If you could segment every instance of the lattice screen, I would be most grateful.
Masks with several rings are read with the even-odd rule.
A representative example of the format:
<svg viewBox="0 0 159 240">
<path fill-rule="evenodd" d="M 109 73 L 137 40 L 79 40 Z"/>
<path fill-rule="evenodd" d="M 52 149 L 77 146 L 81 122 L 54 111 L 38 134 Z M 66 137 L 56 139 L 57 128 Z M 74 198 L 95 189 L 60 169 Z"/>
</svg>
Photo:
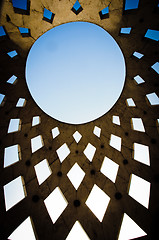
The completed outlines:
<svg viewBox="0 0 159 240">
<path fill-rule="evenodd" d="M 127 239 L 147 235 L 141 239 L 155 239 L 155 231 L 158 227 L 159 199 L 159 167 L 158 154 L 159 94 L 158 88 L 159 74 L 158 30 L 159 26 L 158 17 L 159 9 L 157 0 L 140 0 L 138 5 L 126 10 L 126 1 L 114 0 L 110 1 L 92 0 L 86 1 L 82 0 L 76 3 L 72 0 L 68 1 L 54 0 L 39 0 L 21 1 L 22 6 L 16 5 L 17 1 L 4 0 L 1 4 L 0 45 L 0 97 L 1 101 L 0 112 L 0 154 L 1 158 L 0 165 L 0 225 L 1 239 L 7 239 L 21 225 L 29 224 L 32 234 L 30 239 L 57 239 L 71 239 L 69 234 L 72 229 L 83 228 L 83 239 L 121 239 L 125 238 L 119 237 L 128 221 L 132 224 Z M 51 118 L 41 111 L 33 100 L 28 90 L 25 79 L 25 67 L 27 55 L 32 45 L 38 37 L 50 29 L 64 23 L 73 21 L 88 21 L 101 26 L 113 36 L 121 48 L 125 57 L 126 65 L 126 83 L 121 96 L 113 108 L 102 117 L 92 122 L 81 125 L 71 125 L 59 122 Z M 133 226 L 139 228 L 141 234 L 132 236 Z M 99 213 L 99 206 L 103 206 L 103 210 Z M 39 173 L 39 168 L 43 169 L 43 174 Z M 49 200 L 53 206 L 48 207 Z M 57 197 L 60 204 L 55 203 Z M 137 181 L 138 188 L 134 187 Z M 78 180 L 74 177 L 78 175 Z"/>
</svg>

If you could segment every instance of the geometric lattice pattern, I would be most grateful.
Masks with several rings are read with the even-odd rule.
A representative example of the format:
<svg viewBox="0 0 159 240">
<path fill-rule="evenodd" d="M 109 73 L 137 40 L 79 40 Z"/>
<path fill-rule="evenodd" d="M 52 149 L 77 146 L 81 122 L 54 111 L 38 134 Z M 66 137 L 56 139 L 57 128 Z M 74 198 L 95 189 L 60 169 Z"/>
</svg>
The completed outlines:
<svg viewBox="0 0 159 240">
<path fill-rule="evenodd" d="M 127 233 L 128 238 L 147 235 L 147 239 L 157 239 L 159 222 L 158 213 L 159 193 L 158 189 L 159 177 L 158 145 L 159 141 L 159 129 L 157 123 L 159 116 L 159 74 L 155 64 L 159 62 L 158 39 L 158 17 L 159 9 L 157 0 L 140 0 L 134 5 L 128 4 L 135 1 L 124 0 L 102 1 L 93 0 L 87 1 L 58 1 L 40 0 L 20 1 L 22 6 L 17 6 L 15 1 L 6 1 L 2 0 L 0 6 L 1 17 L 0 22 L 0 43 L 1 47 L 0 60 L 0 160 L 0 213 L 1 239 L 9 239 L 19 226 L 23 226 L 28 221 L 32 234 L 38 239 L 66 239 L 72 229 L 77 225 L 88 238 L 97 240 L 106 239 L 112 240 L 118 238 L 120 231 L 125 232 L 123 226 L 127 226 L 128 222 L 140 232 L 134 236 L 134 230 Z M 126 64 L 126 79 L 123 91 L 119 99 L 109 112 L 93 122 L 79 125 L 65 124 L 49 117 L 36 105 L 29 92 L 26 84 L 25 73 L 26 59 L 30 49 L 36 40 L 47 31 L 61 24 L 76 21 L 87 21 L 99 25 L 114 37 L 123 52 Z M 95 185 L 103 195 L 108 197 L 109 202 L 102 213 L 102 217 L 95 217 L 96 210 L 90 210 L 86 203 Z M 19 176 L 22 180 L 23 197 L 11 204 L 7 212 L 5 205 L 6 199 L 5 192 L 9 183 L 13 183 Z M 76 162 L 85 174 L 78 188 L 73 186 L 67 175 Z M 146 193 L 147 203 L 143 204 L 139 198 L 142 194 L 134 192 L 134 178 L 130 179 L 132 175 L 138 177 L 142 183 L 146 180 L 148 190 Z M 46 158 L 49 172 L 46 178 L 39 183 L 36 174 L 35 167 Z M 101 171 L 102 164 L 105 156 L 112 161 L 117 168 L 112 178 L 106 173 L 106 177 Z M 55 217 L 53 209 L 58 204 L 54 195 L 57 190 L 61 201 L 65 203 Z M 8 131 L 11 119 L 20 119 L 20 128 L 16 126 L 16 131 Z M 49 196 L 54 196 L 54 204 L 47 208 L 45 204 Z M 16 156 L 8 155 L 8 149 L 14 145 Z M 133 126 L 132 119 L 140 119 L 140 127 Z M 73 136 L 76 131 L 82 136 L 77 143 Z M 39 116 L 38 124 L 33 124 L 34 116 Z M 35 139 L 39 139 L 40 147 L 34 146 Z M 16 81 L 6 82 L 13 76 L 17 76 Z M 16 189 L 15 187 L 9 198 L 12 202 L 12 197 Z M 60 156 L 61 147 L 66 150 Z M 100 198 L 94 205 L 100 206 Z M 113 116 L 118 116 L 117 120 L 113 121 Z M 116 138 L 118 145 L 112 142 Z M 91 147 L 91 155 L 88 154 Z M 142 156 L 139 149 L 142 149 Z"/>
</svg>

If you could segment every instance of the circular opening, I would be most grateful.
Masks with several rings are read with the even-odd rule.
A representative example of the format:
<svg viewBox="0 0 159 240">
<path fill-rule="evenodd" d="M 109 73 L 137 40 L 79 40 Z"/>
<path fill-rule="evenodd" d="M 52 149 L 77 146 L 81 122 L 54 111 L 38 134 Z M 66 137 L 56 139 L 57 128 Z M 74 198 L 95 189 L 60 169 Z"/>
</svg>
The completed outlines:
<svg viewBox="0 0 159 240">
<path fill-rule="evenodd" d="M 26 79 L 28 87 L 34 100 L 41 109 L 50 116 L 60 121 L 73 124 L 80 124 L 89 122 L 102 116 L 111 109 L 118 99 L 122 91 L 125 80 L 125 61 L 122 53 L 118 45 L 111 35 L 102 28 L 94 24 L 86 22 L 73 22 L 71 23 L 64 24 L 50 30 L 43 35 L 35 42 L 30 51 L 27 59 L 26 68 Z"/>
</svg>

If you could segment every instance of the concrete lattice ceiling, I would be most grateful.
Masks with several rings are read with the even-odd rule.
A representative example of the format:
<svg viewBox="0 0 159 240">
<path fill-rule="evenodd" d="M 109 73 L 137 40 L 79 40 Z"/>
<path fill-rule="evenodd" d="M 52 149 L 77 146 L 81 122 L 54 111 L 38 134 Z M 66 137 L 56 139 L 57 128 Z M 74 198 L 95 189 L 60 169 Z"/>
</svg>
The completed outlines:
<svg viewBox="0 0 159 240">
<path fill-rule="evenodd" d="M 0 165 L 0 196 L 1 200 L 0 209 L 1 216 L 0 221 L 2 239 L 7 239 L 14 230 L 30 215 L 37 239 L 65 239 L 76 221 L 78 220 L 90 239 L 117 240 L 124 212 L 147 233 L 147 237 L 141 239 L 155 239 L 155 232 L 157 233 L 159 206 L 159 196 L 158 185 L 159 179 L 158 142 L 158 128 L 157 121 L 159 114 L 157 105 L 151 105 L 146 97 L 147 94 L 154 93 L 159 94 L 158 87 L 159 78 L 157 73 L 150 67 L 159 60 L 158 47 L 158 42 L 144 37 L 147 29 L 159 30 L 157 0 L 140 0 L 138 9 L 125 12 L 123 0 L 102 1 L 92 0 L 87 1 L 81 0 L 82 10 L 78 15 L 71 10 L 76 1 L 46 0 L 30 0 L 28 11 L 21 11 L 14 8 L 11 1 L 5 0 L 1 3 L 1 25 L 5 28 L 6 36 L 0 38 L 0 93 L 5 96 L 0 108 L 0 154 L 1 158 Z M 51 118 L 41 111 L 33 100 L 27 88 L 25 77 L 25 70 L 26 58 L 29 50 L 38 37 L 50 29 L 64 23 L 73 21 L 87 21 L 101 26 L 113 36 L 123 51 L 126 63 L 126 83 L 120 99 L 110 111 L 102 117 L 90 123 L 81 125 L 71 125 L 59 122 Z M 102 222 L 98 220 L 85 203 L 92 189 L 95 184 L 111 198 Z M 53 225 L 45 206 L 44 201 L 56 187 L 60 188 L 68 204 L 64 211 Z M 145 207 L 129 195 L 128 192 L 132 174 L 144 179 L 151 184 L 149 207 Z M 4 186 L 21 175 L 26 192 L 25 198 L 6 211 L 4 195 Z M 105 156 L 120 166 L 114 183 L 100 171 Z M 71 168 L 76 162 L 86 174 L 76 192 L 67 175 Z M 50 176 L 39 186 L 34 166 L 43 160 L 47 159 L 51 172 Z M 6 148 L 14 145 L 19 145 L 19 155 L 20 161 L 4 168 L 4 152 Z M 134 142 L 147 146 L 150 158 L 150 166 L 142 163 L 138 158 L 134 159 Z M 21 119 L 21 127 L 19 131 L 12 133 L 8 133 L 9 119 Z M 56 150 L 66 143 L 70 152 L 65 160 L 61 162 Z M 41 135 L 43 143 L 41 148 L 32 153 L 31 138 Z M 135 131 L 132 126 L 132 118 L 141 118 L 146 132 Z M 117 150 L 110 145 L 111 134 L 121 138 L 121 150 Z M 84 151 L 88 143 L 94 146 L 96 150 L 92 161 L 87 158 Z M 44 7 L 54 13 L 54 17 L 52 23 L 43 20 Z M 109 5 L 109 14 L 108 18 L 101 19 L 99 12 Z M 127 35 L 120 34 L 121 27 L 132 27 L 131 33 Z M 18 27 L 30 28 L 30 32 L 26 35 L 21 35 Z M 40 124 L 32 127 L 32 120 L 34 116 L 40 116 Z M 141 76 L 145 82 L 141 84 L 136 84 L 133 78 L 137 75 Z M 77 131 L 83 136 L 78 143 L 74 140 L 73 135 Z M 24 107 L 16 107 L 19 97 L 26 100 Z M 52 130 L 57 126 L 60 133 L 56 138 L 52 138 Z M 16 84 L 8 84 L 8 79 L 13 75 L 17 76 Z M 95 125 L 101 129 L 101 134 L 98 138 L 93 132 Z M 111 121 L 113 116 L 120 116 L 120 125 L 115 124 Z M 126 102 L 129 97 L 133 99 L 136 106 L 131 108 Z M 7 53 L 14 50 L 19 54 L 15 58 L 10 58 Z M 144 55 L 140 60 L 132 55 L 136 51 Z"/>
</svg>

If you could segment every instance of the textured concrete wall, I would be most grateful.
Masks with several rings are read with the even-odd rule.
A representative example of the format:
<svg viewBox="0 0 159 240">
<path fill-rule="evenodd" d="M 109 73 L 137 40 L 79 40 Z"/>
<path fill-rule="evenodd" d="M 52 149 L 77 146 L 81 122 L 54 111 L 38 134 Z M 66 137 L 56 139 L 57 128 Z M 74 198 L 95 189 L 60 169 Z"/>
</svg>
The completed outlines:
<svg viewBox="0 0 159 240">
<path fill-rule="evenodd" d="M 1 14 L 0 25 L 5 27 L 8 37 L 0 40 L 0 93 L 6 96 L 4 105 L 0 107 L 0 204 L 0 226 L 2 235 L 1 239 L 5 239 L 30 215 L 38 239 L 65 239 L 77 219 L 91 239 L 103 239 L 112 240 L 117 239 L 124 212 L 128 214 L 147 234 L 149 239 L 154 239 L 153 234 L 157 231 L 159 207 L 159 185 L 158 137 L 157 120 L 159 116 L 158 106 L 153 106 L 146 100 L 146 94 L 154 92 L 159 94 L 158 89 L 159 75 L 150 67 L 159 60 L 158 42 L 144 38 L 147 29 L 153 29 L 158 30 L 159 26 L 157 9 L 156 11 L 157 1 L 153 0 L 140 0 L 139 8 L 123 14 L 123 1 L 118 0 L 106 1 L 98 0 L 79 1 L 83 9 L 77 16 L 71 9 L 75 1 L 47 0 L 31 0 L 28 14 L 17 13 L 9 0 L 3 0 L 1 6 Z M 126 63 L 126 83 L 120 99 L 108 113 L 93 122 L 81 125 L 71 125 L 59 122 L 46 115 L 35 103 L 28 90 L 25 78 L 25 67 L 27 55 L 29 50 L 38 37 L 50 29 L 64 23 L 74 21 L 87 21 L 101 26 L 113 36 L 123 51 Z M 98 185 L 111 199 L 102 223 L 94 216 L 85 203 L 94 184 Z M 135 174 L 151 183 L 150 201 L 148 210 L 128 195 L 128 190 L 131 174 Z M 22 176 L 24 180 L 27 196 L 15 206 L 7 211 L 5 207 L 3 186 L 19 176 Z M 57 221 L 53 224 L 44 205 L 44 200 L 58 185 L 69 204 Z M 111 159 L 120 166 L 115 183 L 111 181 L 99 171 L 105 156 Z M 3 167 L 4 155 L 4 149 L 15 144 L 20 145 L 21 160 L 14 164 L 5 168 Z M 133 159 L 133 143 L 143 144 L 149 147 L 150 159 L 150 167 Z M 66 175 L 76 161 L 85 173 L 85 177 L 77 191 L 75 189 Z M 35 172 L 34 166 L 43 159 L 48 160 L 52 173 L 49 178 L 39 186 Z M 7 133 L 10 119 L 21 118 L 21 130 L 14 133 Z M 68 146 L 71 152 L 61 164 L 56 151 L 65 142 Z M 31 139 L 41 134 L 44 146 L 33 154 L 31 150 Z M 141 118 L 145 128 L 145 133 L 132 130 L 131 118 Z M 83 152 L 89 142 L 96 147 L 96 152 L 92 162 L 87 159 Z M 121 152 L 113 148 L 109 144 L 111 134 L 121 137 L 122 141 Z M 55 14 L 52 24 L 43 20 L 43 14 L 44 8 L 51 10 Z M 99 14 L 102 9 L 109 5 L 109 18 L 101 20 Z M 17 27 L 25 27 L 30 29 L 30 36 L 22 37 Z M 126 36 L 120 34 L 120 27 L 132 27 L 131 33 Z M 6 82 L 14 73 L 18 78 L 16 85 L 11 85 Z M 146 81 L 138 86 L 133 79 L 135 75 L 139 75 Z M 102 129 L 100 139 L 92 133 L 95 125 Z M 17 109 L 16 104 L 19 98 L 26 98 L 25 106 Z M 32 120 L 33 116 L 40 116 L 41 121 L 39 125 L 32 127 Z M 73 135 L 76 130 L 83 136 L 78 144 L 74 140 Z M 133 98 L 137 107 L 127 107 L 126 98 Z M 121 126 L 112 123 L 112 115 L 120 116 Z M 60 134 L 53 140 L 51 130 L 55 127 L 59 128 Z M 19 55 L 12 59 L 6 53 L 15 49 Z M 132 56 L 135 51 L 145 54 L 140 60 Z M 80 201 L 80 206 L 76 207 L 74 203 L 75 199 Z M 58 171 L 62 172 L 62 177 L 58 176 Z"/>
</svg>

